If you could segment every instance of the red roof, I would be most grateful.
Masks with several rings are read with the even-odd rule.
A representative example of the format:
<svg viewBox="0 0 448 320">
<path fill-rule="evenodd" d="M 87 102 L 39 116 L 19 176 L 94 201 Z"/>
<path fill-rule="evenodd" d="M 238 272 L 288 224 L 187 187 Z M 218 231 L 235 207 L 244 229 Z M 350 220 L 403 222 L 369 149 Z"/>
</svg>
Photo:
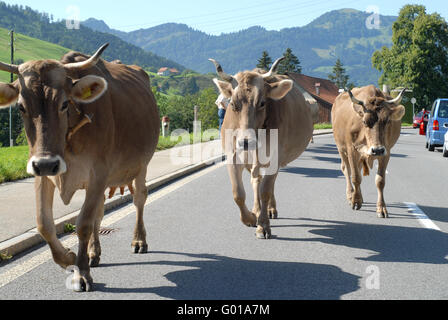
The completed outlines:
<svg viewBox="0 0 448 320">
<path fill-rule="evenodd" d="M 302 74 L 292 73 L 288 73 L 288 76 L 292 78 L 295 81 L 305 90 L 317 100 L 322 100 L 332 105 L 333 105 L 336 99 L 339 94 L 339 89 L 334 83 L 329 80 L 325 79 L 308 76 Z M 318 96 L 316 90 L 316 86 L 320 87 L 319 88 L 320 93 Z"/>
</svg>

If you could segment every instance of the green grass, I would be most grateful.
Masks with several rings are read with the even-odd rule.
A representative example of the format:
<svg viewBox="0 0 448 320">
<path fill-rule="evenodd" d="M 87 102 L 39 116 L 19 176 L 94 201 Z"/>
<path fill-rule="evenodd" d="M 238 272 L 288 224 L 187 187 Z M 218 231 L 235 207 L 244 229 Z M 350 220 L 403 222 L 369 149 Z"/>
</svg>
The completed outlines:
<svg viewBox="0 0 448 320">
<path fill-rule="evenodd" d="M 0 148 L 0 183 L 8 182 L 23 179 L 30 176 L 26 173 L 26 167 L 28 159 L 28 146 L 22 147 Z"/>
<path fill-rule="evenodd" d="M 0 264 L 3 261 L 7 261 L 12 259 L 13 257 L 13 256 L 8 254 L 8 252 L 4 252 L 6 253 L 0 253 Z"/>
<path fill-rule="evenodd" d="M 332 124 L 330 123 L 317 123 L 319 124 L 315 124 L 314 127 L 315 130 L 328 129 L 332 129 Z"/>
<path fill-rule="evenodd" d="M 16 50 L 14 54 L 16 60 L 21 59 L 26 62 L 31 60 L 52 59 L 60 60 L 63 55 L 70 51 L 70 50 L 61 46 L 50 43 L 16 33 L 15 34 L 15 48 Z M 10 47 L 9 45 L 10 41 L 9 30 L 0 27 L 0 61 L 8 63 L 10 62 Z M 0 72 L 0 81 L 6 82 L 10 82 L 10 75 L 5 72 Z"/>
<path fill-rule="evenodd" d="M 76 232 L 76 227 L 75 225 L 66 223 L 65 225 L 64 223 L 64 233 L 72 233 Z"/>
</svg>

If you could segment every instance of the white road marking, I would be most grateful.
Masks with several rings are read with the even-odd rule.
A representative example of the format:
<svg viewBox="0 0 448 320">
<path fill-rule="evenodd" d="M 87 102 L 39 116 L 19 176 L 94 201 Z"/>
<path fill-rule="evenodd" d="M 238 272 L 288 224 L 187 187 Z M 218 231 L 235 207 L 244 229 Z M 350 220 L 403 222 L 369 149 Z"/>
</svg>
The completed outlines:
<svg viewBox="0 0 448 320">
<path fill-rule="evenodd" d="M 53 258 L 50 249 L 48 249 L 43 252 L 6 271 L 0 275 L 0 288 L 1 288 Z M 154 202 L 160 199 L 193 181 L 225 165 L 225 163 L 220 163 L 222 164 L 215 165 L 200 171 L 178 181 L 154 193 L 149 196 L 145 206 Z M 133 205 L 129 205 L 117 212 L 106 216 L 103 220 L 102 227 L 108 227 L 125 218 L 136 211 Z M 70 237 L 60 243 L 66 248 L 73 248 L 78 242 L 78 237 Z"/>
<path fill-rule="evenodd" d="M 440 231 L 442 230 L 414 203 L 405 202 L 404 204 L 409 208 L 408 212 L 412 213 L 418 220 L 421 225 L 425 228 Z"/>
</svg>

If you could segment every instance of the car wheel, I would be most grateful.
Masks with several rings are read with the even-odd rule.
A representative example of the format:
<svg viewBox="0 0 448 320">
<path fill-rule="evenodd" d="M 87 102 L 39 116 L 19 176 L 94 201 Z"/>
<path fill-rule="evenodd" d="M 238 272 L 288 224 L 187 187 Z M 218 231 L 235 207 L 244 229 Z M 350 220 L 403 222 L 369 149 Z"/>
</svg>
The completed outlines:
<svg viewBox="0 0 448 320">
<path fill-rule="evenodd" d="M 434 152 L 435 150 L 435 146 L 430 144 L 429 145 L 428 149 L 430 152 Z"/>
<path fill-rule="evenodd" d="M 443 157 L 444 157 L 448 158 L 448 151 L 446 147 L 446 145 L 444 145 L 443 150 Z"/>
</svg>

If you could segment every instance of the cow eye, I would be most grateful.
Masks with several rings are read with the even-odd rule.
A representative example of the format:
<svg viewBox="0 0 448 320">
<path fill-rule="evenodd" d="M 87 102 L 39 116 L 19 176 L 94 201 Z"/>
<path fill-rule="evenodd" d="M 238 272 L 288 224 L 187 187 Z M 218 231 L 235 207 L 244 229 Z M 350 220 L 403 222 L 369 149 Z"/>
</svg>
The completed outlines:
<svg viewBox="0 0 448 320">
<path fill-rule="evenodd" d="M 262 103 L 261 101 L 260 108 L 261 109 L 265 108 L 266 105 L 264 101 Z"/>
<path fill-rule="evenodd" d="M 23 105 L 22 104 L 18 104 L 18 107 L 21 113 L 25 114 L 26 112 L 26 111 Z"/>
<path fill-rule="evenodd" d="M 59 111 L 64 112 L 68 110 L 69 102 L 70 101 L 65 101 L 62 105 L 61 110 Z"/>
</svg>

